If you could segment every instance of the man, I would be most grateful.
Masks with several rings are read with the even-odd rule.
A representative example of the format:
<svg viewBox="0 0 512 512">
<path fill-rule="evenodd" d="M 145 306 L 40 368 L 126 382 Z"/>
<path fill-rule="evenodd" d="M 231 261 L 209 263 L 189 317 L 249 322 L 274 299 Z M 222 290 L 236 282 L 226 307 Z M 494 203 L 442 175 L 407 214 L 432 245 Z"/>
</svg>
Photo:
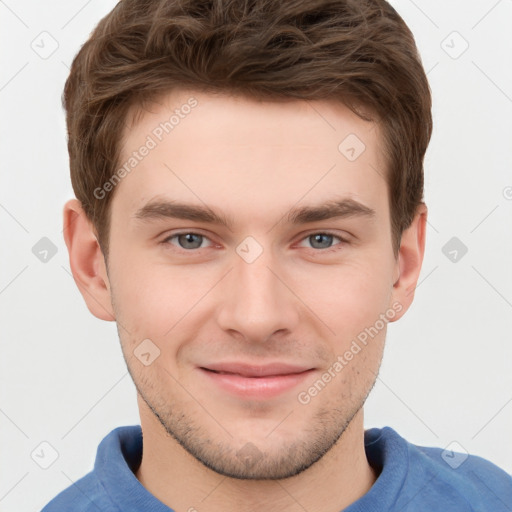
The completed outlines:
<svg viewBox="0 0 512 512">
<path fill-rule="evenodd" d="M 512 477 L 489 462 L 472 455 L 459 465 L 446 465 L 440 449 L 413 446 L 391 428 L 364 430 L 363 405 L 376 380 L 383 352 L 387 322 L 400 319 L 412 303 L 424 254 L 427 211 L 423 198 L 423 159 L 432 131 L 430 90 L 411 32 L 391 6 L 383 1 L 160 1 L 124 0 L 102 20 L 73 62 L 65 91 L 72 184 L 77 198 L 65 203 L 64 232 L 74 278 L 93 316 L 116 323 L 125 360 L 138 392 L 141 426 L 118 427 L 101 442 L 93 471 L 57 496 L 43 511 L 265 511 L 512 510 Z"/>
</svg>

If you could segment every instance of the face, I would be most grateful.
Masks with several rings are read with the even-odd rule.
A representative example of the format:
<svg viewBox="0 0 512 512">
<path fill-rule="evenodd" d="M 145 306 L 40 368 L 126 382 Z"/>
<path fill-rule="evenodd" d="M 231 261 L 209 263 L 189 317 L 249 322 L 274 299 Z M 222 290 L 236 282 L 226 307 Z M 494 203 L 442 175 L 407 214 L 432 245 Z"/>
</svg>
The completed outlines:
<svg viewBox="0 0 512 512">
<path fill-rule="evenodd" d="M 120 167 L 126 163 L 112 201 L 108 272 L 109 290 L 124 355 L 139 394 L 141 404 L 192 456 L 217 472 L 236 478 L 285 478 L 302 472 L 330 450 L 361 408 L 376 378 L 382 355 L 387 320 L 399 318 L 403 305 L 396 302 L 392 287 L 398 277 L 398 264 L 392 250 L 388 196 L 379 127 L 360 119 L 341 104 L 323 101 L 260 102 L 240 97 L 177 91 L 151 107 L 125 134 Z"/>
</svg>

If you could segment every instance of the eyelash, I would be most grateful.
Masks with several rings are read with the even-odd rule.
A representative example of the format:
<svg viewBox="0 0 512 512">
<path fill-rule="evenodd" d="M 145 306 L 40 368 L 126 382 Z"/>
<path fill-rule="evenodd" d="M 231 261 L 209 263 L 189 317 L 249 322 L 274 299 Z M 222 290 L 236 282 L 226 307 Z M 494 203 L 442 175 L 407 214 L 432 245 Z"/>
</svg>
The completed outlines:
<svg viewBox="0 0 512 512">
<path fill-rule="evenodd" d="M 326 235 L 331 236 L 340 240 L 340 243 L 330 248 L 323 249 L 309 248 L 315 252 L 324 253 L 330 253 L 336 251 L 340 249 L 339 245 L 348 245 L 350 242 L 338 234 L 328 231 L 316 231 L 305 235 L 300 241 L 305 240 L 315 235 Z M 199 232 L 191 231 L 184 231 L 182 232 L 174 233 L 160 242 L 165 245 L 171 245 L 170 240 L 183 235 L 189 234 L 198 235 L 202 237 L 211 241 L 207 236 Z M 187 253 L 196 253 L 203 248 L 191 249 L 184 249 L 177 246 L 173 246 L 180 252 Z"/>
</svg>

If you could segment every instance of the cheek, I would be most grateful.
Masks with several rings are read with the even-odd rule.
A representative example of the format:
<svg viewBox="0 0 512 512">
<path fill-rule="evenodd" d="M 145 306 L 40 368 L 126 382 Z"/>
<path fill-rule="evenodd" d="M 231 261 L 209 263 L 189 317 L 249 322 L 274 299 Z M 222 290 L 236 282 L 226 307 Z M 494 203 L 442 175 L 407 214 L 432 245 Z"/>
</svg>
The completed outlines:
<svg viewBox="0 0 512 512">
<path fill-rule="evenodd" d="M 166 278 L 165 274 L 143 261 L 139 261 L 135 256 L 121 257 L 112 262 L 111 284 L 113 299 L 117 322 L 127 330 L 119 330 L 125 339 L 130 339 L 130 343 L 135 344 L 147 338 L 157 341 L 176 323 L 176 316 L 181 312 L 180 302 L 183 303 L 183 293 L 172 293 L 177 288 L 171 280 Z"/>
<path fill-rule="evenodd" d="M 174 373 L 179 372 L 180 352 L 189 341 L 197 337 L 198 327 L 201 323 L 197 315 L 204 315 L 204 308 L 208 306 L 208 301 L 202 301 L 218 278 L 211 269 L 200 272 L 194 271 L 191 267 L 166 265 L 161 263 L 148 264 L 147 258 L 131 256 L 118 259 L 115 263 L 115 273 L 111 277 L 112 291 L 115 302 L 116 321 L 123 327 L 119 331 L 124 353 L 132 359 L 132 367 L 139 367 L 139 362 L 134 359 L 143 341 L 148 339 L 158 347 L 157 366 L 163 366 Z M 162 373 L 161 378 L 168 379 L 169 375 Z M 156 374 L 149 372 L 153 379 Z"/>
<path fill-rule="evenodd" d="M 335 340 L 345 340 L 349 337 L 357 335 L 361 330 L 374 324 L 381 313 L 385 313 L 388 306 L 391 289 L 387 284 L 388 280 L 384 270 L 371 262 L 362 260 L 358 263 L 346 262 L 337 266 L 318 267 L 296 275 L 295 280 L 297 293 L 319 318 L 323 320 L 335 336 Z"/>
<path fill-rule="evenodd" d="M 181 335 L 191 327 L 190 320 L 206 307 L 217 306 L 202 300 L 226 271 L 226 266 L 221 264 L 183 265 L 173 265 L 159 259 L 150 264 L 147 252 L 123 250 L 122 243 L 117 244 L 115 251 L 112 243 L 112 271 L 111 280 L 117 318 L 131 334 L 134 342 L 148 338 L 168 344 L 174 337 L 173 329 L 178 324 Z M 281 274 L 284 280 L 307 307 L 297 304 L 307 316 L 313 311 L 316 324 L 320 318 L 329 328 L 330 334 L 335 334 L 334 343 L 340 343 L 340 347 L 365 328 L 373 324 L 386 307 L 390 291 L 385 289 L 387 270 L 380 251 L 375 251 L 371 247 L 363 250 L 355 250 L 335 264 L 317 264 L 296 260 L 283 265 Z M 291 295 L 289 301 L 298 300 Z M 218 290 L 225 284 L 220 283 Z M 195 308 L 200 301 L 201 307 Z"/>
</svg>

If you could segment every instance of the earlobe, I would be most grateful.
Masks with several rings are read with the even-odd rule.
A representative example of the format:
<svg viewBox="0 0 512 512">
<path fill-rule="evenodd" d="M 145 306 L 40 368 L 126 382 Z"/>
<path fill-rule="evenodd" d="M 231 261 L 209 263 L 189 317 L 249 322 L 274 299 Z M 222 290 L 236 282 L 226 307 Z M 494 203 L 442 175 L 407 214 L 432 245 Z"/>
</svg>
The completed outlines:
<svg viewBox="0 0 512 512">
<path fill-rule="evenodd" d="M 112 306 L 110 287 L 105 265 L 104 257 L 96 237 L 92 224 L 86 216 L 80 202 L 76 199 L 70 199 L 65 205 L 63 210 L 64 238 L 68 250 L 71 270 L 74 279 L 83 297 L 90 312 L 99 319 L 110 321 L 116 320 Z"/>
<path fill-rule="evenodd" d="M 392 297 L 392 302 L 399 302 L 402 306 L 401 312 L 391 321 L 395 321 L 402 317 L 410 306 L 414 298 L 415 291 L 421 270 L 424 255 L 426 234 L 426 224 L 428 212 L 426 205 L 422 202 L 418 207 L 414 218 L 410 226 L 402 234 L 399 254 L 397 260 L 397 268 L 398 276 L 393 284 Z"/>
</svg>

